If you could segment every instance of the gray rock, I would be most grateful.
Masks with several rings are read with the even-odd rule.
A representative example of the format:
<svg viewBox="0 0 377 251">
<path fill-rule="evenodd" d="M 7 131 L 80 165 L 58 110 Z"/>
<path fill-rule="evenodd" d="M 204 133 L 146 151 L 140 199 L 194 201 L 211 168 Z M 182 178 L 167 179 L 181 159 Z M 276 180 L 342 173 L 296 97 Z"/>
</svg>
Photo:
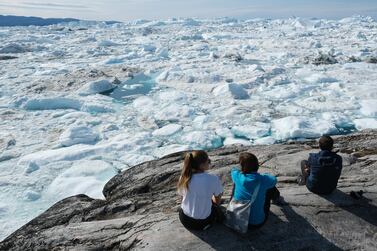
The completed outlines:
<svg viewBox="0 0 377 251">
<path fill-rule="evenodd" d="M 377 57 L 370 57 L 365 61 L 368 63 L 377 64 Z"/>
<path fill-rule="evenodd" d="M 299 173 L 298 162 L 307 157 L 308 153 L 317 151 L 315 141 L 277 145 L 248 147 L 234 146 L 218 149 L 209 152 L 213 167 L 210 172 L 220 175 L 226 175 L 224 207 L 229 200 L 232 184 L 228 173 L 237 163 L 239 153 L 246 150 L 255 153 L 263 164 L 260 171 L 278 175 L 278 187 L 284 199 L 283 205 L 272 205 L 268 222 L 260 229 L 241 236 L 222 225 L 216 225 L 205 231 L 188 231 L 180 224 L 177 213 L 179 203 L 175 188 L 182 164 L 182 153 L 173 154 L 158 160 L 144 163 L 127 170 L 112 178 L 103 189 L 106 200 L 95 200 L 83 195 L 79 195 L 67 198 L 57 203 L 45 212 L 22 227 L 0 243 L 0 250 L 377 250 L 377 161 L 375 157 L 377 152 L 377 131 L 370 130 L 350 135 L 336 137 L 336 147 L 346 161 L 337 191 L 327 196 L 320 196 L 310 193 L 305 186 L 299 186 L 294 182 Z M 349 196 L 350 191 L 364 190 L 364 198 L 357 200 Z"/>
<path fill-rule="evenodd" d="M 307 63 L 311 63 L 318 66 L 319 65 L 325 65 L 334 64 L 338 63 L 338 61 L 335 57 L 335 56 L 329 53 L 325 54 L 325 53 L 320 52 L 316 58 L 311 59 L 308 57 L 305 58 L 305 62 Z"/>
</svg>

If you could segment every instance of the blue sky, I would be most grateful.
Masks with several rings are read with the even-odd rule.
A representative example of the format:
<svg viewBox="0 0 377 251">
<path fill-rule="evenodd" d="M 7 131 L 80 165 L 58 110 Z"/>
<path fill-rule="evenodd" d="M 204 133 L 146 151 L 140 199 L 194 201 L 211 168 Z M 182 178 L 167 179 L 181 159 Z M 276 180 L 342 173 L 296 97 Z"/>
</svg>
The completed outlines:
<svg viewBox="0 0 377 251">
<path fill-rule="evenodd" d="M 269 18 L 279 18 L 292 16 L 326 18 L 336 19 L 349 16 L 356 14 L 367 15 L 377 19 L 377 0 L 276 0 L 0 0 L 0 14 L 11 15 L 39 16 L 44 17 L 69 17 L 92 20 L 113 20 L 124 21 L 136 19 L 166 19 L 172 17 L 194 17 L 205 18 L 222 17 L 227 16 L 241 18 L 254 18 L 258 17 Z"/>
</svg>

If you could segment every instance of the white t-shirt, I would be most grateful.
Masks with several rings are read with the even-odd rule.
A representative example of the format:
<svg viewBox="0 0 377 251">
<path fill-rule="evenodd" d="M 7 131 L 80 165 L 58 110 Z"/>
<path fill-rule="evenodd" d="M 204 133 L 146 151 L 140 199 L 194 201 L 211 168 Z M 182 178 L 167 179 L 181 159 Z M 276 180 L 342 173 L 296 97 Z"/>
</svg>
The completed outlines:
<svg viewBox="0 0 377 251">
<path fill-rule="evenodd" d="M 202 173 L 193 174 L 191 179 L 189 183 L 188 190 L 182 190 L 177 192 L 183 197 L 181 207 L 185 215 L 195 219 L 205 219 L 210 216 L 211 212 L 212 204 L 212 199 L 211 201 L 213 195 L 217 196 L 223 193 L 223 188 L 219 178 L 215 175 L 209 174 L 204 172 Z"/>
</svg>

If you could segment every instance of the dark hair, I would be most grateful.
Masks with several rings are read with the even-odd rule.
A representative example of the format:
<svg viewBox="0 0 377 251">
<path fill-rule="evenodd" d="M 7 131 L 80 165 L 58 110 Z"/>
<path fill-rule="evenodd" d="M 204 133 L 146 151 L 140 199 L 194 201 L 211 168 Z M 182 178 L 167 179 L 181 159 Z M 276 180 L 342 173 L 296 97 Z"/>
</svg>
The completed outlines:
<svg viewBox="0 0 377 251">
<path fill-rule="evenodd" d="M 182 171 L 177 186 L 178 190 L 183 189 L 188 189 L 189 182 L 191 179 L 193 173 L 200 171 L 200 165 L 204 163 L 209 160 L 208 156 L 206 152 L 201 150 L 196 150 L 198 151 L 193 151 L 190 153 L 186 153 L 184 160 Z"/>
<path fill-rule="evenodd" d="M 320 136 L 319 142 L 319 146 L 321 150 L 326 150 L 331 151 L 333 147 L 333 143 L 334 143 L 332 138 L 329 136 L 322 136 L 321 138 Z"/>
<path fill-rule="evenodd" d="M 255 155 L 248 152 L 244 152 L 239 155 L 239 162 L 241 166 L 241 169 L 242 173 L 246 173 L 257 172 L 259 168 L 259 165 L 257 157 Z"/>
</svg>

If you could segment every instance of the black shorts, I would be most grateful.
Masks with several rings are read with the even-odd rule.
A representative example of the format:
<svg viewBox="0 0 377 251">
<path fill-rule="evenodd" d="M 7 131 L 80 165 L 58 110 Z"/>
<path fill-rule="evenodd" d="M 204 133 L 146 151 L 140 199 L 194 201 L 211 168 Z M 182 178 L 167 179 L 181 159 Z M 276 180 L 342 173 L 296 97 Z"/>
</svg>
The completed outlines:
<svg viewBox="0 0 377 251">
<path fill-rule="evenodd" d="M 179 218 L 184 227 L 188 229 L 197 230 L 201 230 L 205 229 L 209 227 L 214 223 L 216 218 L 215 213 L 214 207 L 212 205 L 212 208 L 210 216 L 205 219 L 195 219 L 188 216 L 184 214 L 183 210 L 180 207 L 179 214 Z"/>
</svg>

